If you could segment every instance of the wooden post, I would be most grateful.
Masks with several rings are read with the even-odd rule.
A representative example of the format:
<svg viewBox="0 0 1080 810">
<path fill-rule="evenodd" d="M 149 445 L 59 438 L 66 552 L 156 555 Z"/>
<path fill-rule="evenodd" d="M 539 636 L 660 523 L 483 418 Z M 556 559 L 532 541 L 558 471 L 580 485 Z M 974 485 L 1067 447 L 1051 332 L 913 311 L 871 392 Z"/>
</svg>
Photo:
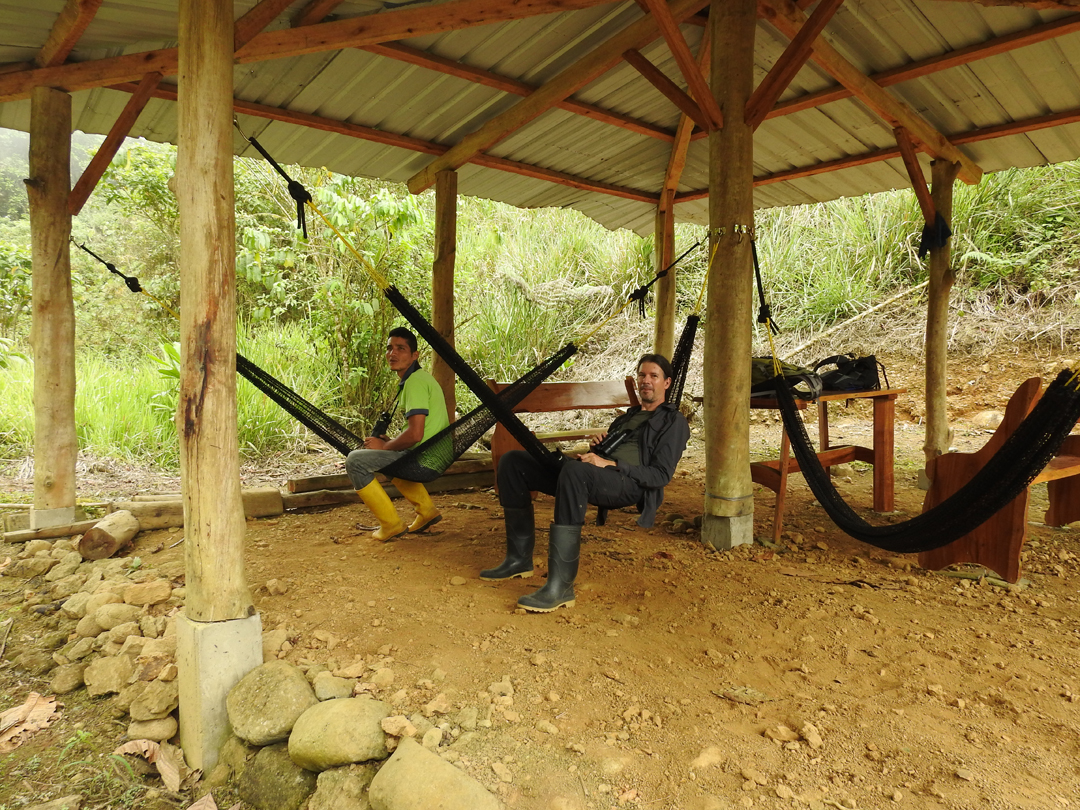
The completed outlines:
<svg viewBox="0 0 1080 810">
<path fill-rule="evenodd" d="M 72 226 L 67 206 L 70 182 L 71 97 L 65 92 L 40 86 L 32 91 L 31 108 L 28 191 L 32 258 L 32 317 L 31 344 L 34 360 L 34 408 L 35 430 L 34 457 L 34 498 L 31 520 L 31 529 L 72 523 L 75 517 L 77 443 L 74 411 L 75 389 L 75 323 L 71 284 L 69 240 Z"/>
<path fill-rule="evenodd" d="M 180 217 L 181 337 L 181 372 L 177 424 L 180 441 L 181 477 L 185 518 L 186 608 L 177 625 L 177 655 L 180 671 L 181 741 L 189 765 L 207 771 L 213 768 L 229 730 L 224 698 L 245 673 L 262 662 L 260 620 L 254 609 L 244 574 L 243 547 L 245 524 L 241 496 L 237 439 L 233 158 L 232 154 L 233 0 L 181 0 L 179 7 L 179 68 L 177 184 Z"/>
<path fill-rule="evenodd" d="M 753 223 L 753 131 L 745 119 L 746 104 L 752 92 L 756 7 L 754 0 L 713 0 L 709 16 L 713 43 L 711 85 L 723 113 L 724 128 L 710 134 L 710 239 L 716 251 L 711 270 L 707 301 L 704 370 L 704 397 L 706 436 L 706 480 L 702 540 L 718 550 L 753 541 L 753 497 L 749 460 L 749 404 L 753 278 L 752 256 L 749 230 Z"/>
<path fill-rule="evenodd" d="M 951 239 L 943 247 L 930 249 L 927 318 L 925 342 L 926 364 L 925 374 L 926 424 L 924 455 L 927 462 L 948 451 L 950 434 L 946 406 L 948 319 L 950 292 L 955 279 L 955 272 L 951 267 Z M 932 200 L 935 210 L 951 225 L 954 182 L 960 169 L 959 164 L 936 159 L 932 164 Z M 925 473 L 920 476 L 920 485 L 929 486 Z"/>
<path fill-rule="evenodd" d="M 653 351 L 671 359 L 675 341 L 676 290 L 676 268 L 672 268 L 667 275 L 658 281 L 656 287 L 656 310 L 654 344 Z M 658 273 L 672 263 L 674 242 L 674 189 L 665 189 L 660 202 L 657 207 L 655 222 L 655 238 L 656 268 Z"/>
<path fill-rule="evenodd" d="M 432 326 L 454 347 L 454 280 L 456 253 L 457 171 L 440 171 L 436 177 L 436 203 L 435 248 L 432 277 Z M 454 422 L 456 403 L 454 371 L 437 354 L 432 361 L 432 374 L 443 390 L 449 417 Z"/>
</svg>

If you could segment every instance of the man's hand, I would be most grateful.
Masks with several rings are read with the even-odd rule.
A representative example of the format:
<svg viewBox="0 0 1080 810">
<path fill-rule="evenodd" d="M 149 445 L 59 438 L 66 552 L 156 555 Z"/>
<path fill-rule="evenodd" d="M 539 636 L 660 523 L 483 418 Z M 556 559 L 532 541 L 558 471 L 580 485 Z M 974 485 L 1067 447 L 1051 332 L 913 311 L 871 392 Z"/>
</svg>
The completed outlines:
<svg viewBox="0 0 1080 810">
<path fill-rule="evenodd" d="M 363 446 L 366 449 L 384 449 L 387 442 L 385 439 L 377 437 L 368 437 L 364 439 Z"/>
<path fill-rule="evenodd" d="M 616 466 L 616 462 L 593 453 L 586 453 L 578 457 L 580 461 L 602 468 L 607 467 L 612 467 Z"/>
<path fill-rule="evenodd" d="M 589 446 L 593 447 L 601 441 L 607 436 L 607 431 L 594 435 L 589 438 Z"/>
</svg>

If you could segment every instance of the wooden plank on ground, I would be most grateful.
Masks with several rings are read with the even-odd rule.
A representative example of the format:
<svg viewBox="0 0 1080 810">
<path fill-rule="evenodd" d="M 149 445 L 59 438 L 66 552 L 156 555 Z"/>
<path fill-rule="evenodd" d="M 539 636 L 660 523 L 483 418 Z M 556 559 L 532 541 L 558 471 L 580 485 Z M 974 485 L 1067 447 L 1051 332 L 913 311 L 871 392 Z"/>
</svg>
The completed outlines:
<svg viewBox="0 0 1080 810">
<path fill-rule="evenodd" d="M 30 530 L 7 532 L 3 534 L 3 541 L 9 543 L 22 543 L 37 539 L 48 539 L 71 536 L 87 531 L 97 523 L 99 519 L 94 519 L 64 525 L 48 527 L 36 530 Z"/>
</svg>

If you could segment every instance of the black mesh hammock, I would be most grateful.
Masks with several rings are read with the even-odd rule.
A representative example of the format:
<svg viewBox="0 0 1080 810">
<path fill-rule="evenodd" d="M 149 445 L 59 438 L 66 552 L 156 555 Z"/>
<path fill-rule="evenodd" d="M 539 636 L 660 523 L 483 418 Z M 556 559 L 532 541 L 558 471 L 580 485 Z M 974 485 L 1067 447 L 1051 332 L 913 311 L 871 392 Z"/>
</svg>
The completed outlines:
<svg viewBox="0 0 1080 810">
<path fill-rule="evenodd" d="M 931 509 L 903 522 L 880 526 L 871 525 L 856 513 L 842 498 L 833 486 L 828 471 L 823 468 L 807 433 L 789 384 L 782 376 L 775 379 L 778 404 L 795 456 L 808 486 L 831 519 L 846 533 L 858 540 L 895 553 L 917 553 L 943 547 L 975 529 L 1024 491 L 1054 456 L 1080 418 L 1080 388 L 1072 371 L 1063 370 L 1048 387 L 1033 409 L 980 471 L 958 491 Z"/>
</svg>

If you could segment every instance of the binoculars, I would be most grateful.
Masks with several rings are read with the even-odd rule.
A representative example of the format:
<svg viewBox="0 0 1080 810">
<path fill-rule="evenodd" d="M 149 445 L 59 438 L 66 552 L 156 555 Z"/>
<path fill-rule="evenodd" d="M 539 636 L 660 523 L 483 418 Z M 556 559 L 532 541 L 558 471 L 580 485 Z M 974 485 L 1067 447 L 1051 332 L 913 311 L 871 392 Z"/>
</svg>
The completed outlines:
<svg viewBox="0 0 1080 810">
<path fill-rule="evenodd" d="M 384 435 L 388 429 L 392 418 L 391 413 L 383 411 L 373 426 L 371 435 L 375 437 L 380 437 Z"/>
</svg>

